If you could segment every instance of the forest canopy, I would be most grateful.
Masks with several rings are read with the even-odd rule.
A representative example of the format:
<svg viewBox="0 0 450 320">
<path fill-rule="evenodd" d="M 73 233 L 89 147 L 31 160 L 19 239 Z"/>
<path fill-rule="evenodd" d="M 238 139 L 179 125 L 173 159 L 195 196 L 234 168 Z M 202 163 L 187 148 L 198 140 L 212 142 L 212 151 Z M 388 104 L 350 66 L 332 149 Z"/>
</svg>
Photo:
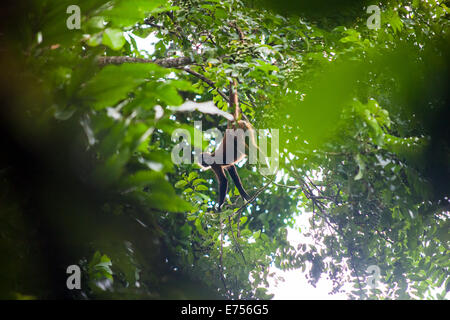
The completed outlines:
<svg viewBox="0 0 450 320">
<path fill-rule="evenodd" d="M 272 299 L 269 284 L 274 268 L 297 271 L 314 287 L 321 278 L 332 282 L 332 294 L 344 292 L 351 299 L 446 299 L 450 286 L 449 214 L 450 210 L 449 86 L 450 62 L 449 6 L 445 0 L 410 1 L 170 0 L 35 0 L 2 3 L 0 13 L 0 129 L 3 153 L 0 162 L 0 299 Z M 203 170 L 193 159 L 209 145 L 208 128 L 227 129 L 226 114 L 234 114 L 229 99 L 230 83 L 235 81 L 242 115 L 267 139 L 269 156 L 276 160 L 276 170 L 268 174 L 246 161 L 238 163 L 239 175 L 252 199 L 245 202 L 232 182 L 222 211 L 216 209 L 218 192 L 213 171 Z M 173 151 L 180 142 L 175 133 L 204 137 L 190 142 L 190 161 L 174 163 Z M 80 290 L 67 289 L 67 267 L 76 264 L 81 270 Z M 287 239 L 287 230 L 300 233 L 311 241 L 294 246 Z M 367 279 L 373 266 L 379 271 L 379 286 L 371 286 Z M 296 219 L 311 212 L 308 228 L 296 228 Z"/>
</svg>

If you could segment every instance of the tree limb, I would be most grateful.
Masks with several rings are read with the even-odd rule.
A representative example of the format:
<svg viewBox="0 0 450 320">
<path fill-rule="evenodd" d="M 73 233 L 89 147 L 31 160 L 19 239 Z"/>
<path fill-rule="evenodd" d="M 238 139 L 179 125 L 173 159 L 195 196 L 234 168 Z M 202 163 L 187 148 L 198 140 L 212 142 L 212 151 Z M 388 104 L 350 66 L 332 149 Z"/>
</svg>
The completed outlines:
<svg viewBox="0 0 450 320">
<path fill-rule="evenodd" d="M 275 179 L 272 179 L 262 187 L 247 201 L 234 213 L 234 215 L 238 215 L 239 214 L 251 203 L 258 197 L 260 193 L 266 189 L 269 185 L 273 183 Z"/>
<path fill-rule="evenodd" d="M 244 253 L 243 252 L 241 249 L 239 244 L 234 234 L 233 228 L 232 225 L 231 216 L 228 216 L 228 220 L 229 220 L 231 234 L 237 248 L 242 257 L 245 264 L 247 264 Z"/>
<path fill-rule="evenodd" d="M 193 75 L 203 81 L 207 84 L 212 88 L 218 92 L 226 102 L 229 102 L 229 100 L 227 96 L 216 87 L 214 82 L 201 74 L 187 67 L 182 68 L 182 70 L 183 70 L 192 75 Z"/>
<path fill-rule="evenodd" d="M 98 60 L 99 65 L 103 67 L 103 66 L 111 64 L 118 65 L 125 63 L 154 63 L 162 67 L 169 68 L 177 68 L 192 64 L 194 62 L 188 57 L 171 58 L 157 59 L 154 60 L 150 59 L 140 58 L 124 56 L 100 56 Z"/>
<path fill-rule="evenodd" d="M 220 229 L 221 238 L 220 243 L 220 251 L 219 264 L 220 262 L 219 268 L 219 272 L 226 294 L 228 291 L 225 280 L 223 262 L 223 237 L 222 218 L 220 213 L 219 211 Z"/>
</svg>

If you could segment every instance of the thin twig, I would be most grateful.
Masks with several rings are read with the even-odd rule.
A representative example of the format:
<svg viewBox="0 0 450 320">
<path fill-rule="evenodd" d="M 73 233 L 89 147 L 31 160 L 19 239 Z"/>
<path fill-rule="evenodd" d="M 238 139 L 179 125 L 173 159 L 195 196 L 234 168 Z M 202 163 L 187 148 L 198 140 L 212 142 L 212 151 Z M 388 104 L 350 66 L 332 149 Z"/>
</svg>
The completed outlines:
<svg viewBox="0 0 450 320">
<path fill-rule="evenodd" d="M 273 180 L 271 180 L 262 187 L 248 200 L 233 214 L 236 215 L 241 213 L 239 212 L 242 212 L 245 207 L 246 207 L 256 199 L 262 191 L 264 191 L 272 182 L 273 184 Z"/>
<path fill-rule="evenodd" d="M 359 288 L 359 292 L 360 291 L 362 295 L 360 296 L 365 296 L 363 297 L 367 298 L 367 296 L 364 291 L 362 287 L 361 280 L 360 282 L 359 274 L 356 267 L 354 263 L 354 256 L 353 251 L 349 245 L 347 245 L 349 252 L 350 256 L 350 260 L 351 266 L 353 270 L 355 273 Z"/>
<path fill-rule="evenodd" d="M 232 226 L 231 216 L 228 216 L 229 221 L 230 225 L 230 229 L 232 236 L 232 237 L 235 242 L 237 248 L 242 257 L 245 264 L 247 264 L 245 257 L 235 236 L 234 235 L 234 234 Z"/>
<path fill-rule="evenodd" d="M 194 62 L 188 57 L 168 58 L 158 59 L 154 59 L 156 60 L 142 58 L 123 56 L 101 56 L 96 59 L 101 67 L 110 64 L 119 65 L 125 63 L 153 63 L 161 66 L 167 68 L 179 68 L 188 65 L 192 64 Z"/>
<path fill-rule="evenodd" d="M 227 96 L 218 88 L 216 87 L 214 82 L 201 74 L 187 67 L 185 67 L 181 69 L 183 70 L 192 75 L 193 75 L 203 81 L 207 84 L 212 88 L 218 92 L 226 102 L 229 102 L 229 100 Z"/>
<path fill-rule="evenodd" d="M 294 190 L 299 189 L 302 187 L 300 186 L 293 186 L 285 185 L 277 183 L 274 180 L 273 183 L 275 185 L 283 188 L 294 189 Z M 265 177 L 266 179 L 270 179 L 267 176 L 263 175 L 263 177 Z"/>
<path fill-rule="evenodd" d="M 228 291 L 226 284 L 224 275 L 223 260 L 223 237 L 222 218 L 221 214 L 219 211 L 220 229 L 221 236 L 220 247 L 220 260 L 219 258 L 220 264 L 219 269 L 222 282 L 224 286 L 225 292 L 229 292 Z"/>
<path fill-rule="evenodd" d="M 245 40 L 245 36 L 244 34 L 236 22 L 230 22 L 229 25 L 230 26 L 235 28 L 238 34 L 239 38 L 240 41 L 244 41 Z"/>
<path fill-rule="evenodd" d="M 145 19 L 144 22 L 144 24 L 160 30 L 165 30 L 169 32 L 169 33 L 174 35 L 178 37 L 180 36 L 175 31 L 167 29 L 165 26 L 162 26 L 152 22 L 151 23 L 149 19 Z"/>
</svg>

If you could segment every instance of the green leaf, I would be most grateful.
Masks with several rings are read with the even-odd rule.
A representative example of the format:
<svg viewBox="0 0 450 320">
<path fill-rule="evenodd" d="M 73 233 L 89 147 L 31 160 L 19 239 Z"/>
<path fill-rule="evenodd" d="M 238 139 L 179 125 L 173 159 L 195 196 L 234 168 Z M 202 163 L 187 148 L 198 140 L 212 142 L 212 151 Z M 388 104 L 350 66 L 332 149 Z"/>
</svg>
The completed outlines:
<svg viewBox="0 0 450 320">
<path fill-rule="evenodd" d="M 103 34 L 103 36 L 102 43 L 112 49 L 116 51 L 121 49 L 125 43 L 126 41 L 122 30 L 119 29 L 107 28 Z"/>
<path fill-rule="evenodd" d="M 76 109 L 74 106 L 70 106 L 65 108 L 62 108 L 58 106 L 55 107 L 54 117 L 59 120 L 67 120 L 72 117 L 73 114 L 75 113 Z"/>
<path fill-rule="evenodd" d="M 198 173 L 194 171 L 190 173 L 188 177 L 188 181 L 190 182 L 196 178 L 198 177 Z"/>
<path fill-rule="evenodd" d="M 103 34 L 103 32 L 99 32 L 99 33 L 88 35 L 86 36 L 88 37 L 86 42 L 89 46 L 94 47 L 98 46 L 98 45 L 102 44 Z"/>
<path fill-rule="evenodd" d="M 177 106 L 183 103 L 183 100 L 178 93 L 177 89 L 173 86 L 165 84 L 160 84 L 156 89 L 155 94 L 159 99 L 167 104 L 167 105 L 172 106 Z"/>
<path fill-rule="evenodd" d="M 260 287 L 256 289 L 256 293 L 255 294 L 259 299 L 268 300 L 272 299 L 274 295 L 275 294 L 267 294 L 267 288 Z"/>
<path fill-rule="evenodd" d="M 92 31 L 96 32 L 95 31 L 101 30 L 105 28 L 105 21 L 103 17 L 99 16 L 94 16 L 87 21 L 86 27 L 88 32 Z"/>
<path fill-rule="evenodd" d="M 353 29 L 349 29 L 342 32 L 345 34 L 347 34 L 347 36 L 340 39 L 340 42 L 345 43 L 351 42 L 355 43 L 356 42 L 360 42 L 360 33 Z"/>
<path fill-rule="evenodd" d="M 183 200 L 173 192 L 172 192 L 167 188 L 172 186 L 168 185 L 161 185 L 162 190 L 158 190 L 156 186 L 149 192 L 134 192 L 134 196 L 141 201 L 143 206 L 165 211 L 174 212 L 183 212 L 190 211 L 192 208 L 191 204 Z"/>
<path fill-rule="evenodd" d="M 175 185 L 175 189 L 176 188 L 180 189 L 184 187 L 188 184 L 188 182 L 184 180 L 182 180 L 178 181 Z"/>
<path fill-rule="evenodd" d="M 192 231 L 192 227 L 187 223 L 186 223 L 180 228 L 181 234 L 181 236 L 185 238 L 189 236 L 190 235 Z"/>
<path fill-rule="evenodd" d="M 114 26 L 119 27 L 128 27 L 132 26 L 138 22 L 143 20 L 149 16 L 151 12 L 159 6 L 168 3 L 163 0 L 116 0 L 112 9 L 102 12 L 102 16 L 108 21 L 110 21 Z"/>
<path fill-rule="evenodd" d="M 203 185 L 199 185 L 195 187 L 196 191 L 205 191 L 209 190 L 208 187 L 207 187 Z"/>
<path fill-rule="evenodd" d="M 102 278 L 106 278 L 112 280 L 113 280 L 111 267 L 112 265 L 111 259 L 106 255 L 101 255 L 99 251 L 96 251 L 94 255 L 89 264 L 89 275 L 92 279 L 97 280 L 101 280 Z"/>
<path fill-rule="evenodd" d="M 147 170 L 145 171 L 139 171 L 131 175 L 126 178 L 125 186 L 128 187 L 143 187 L 153 183 L 155 183 L 155 181 L 159 180 L 161 175 L 157 172 Z"/>
<path fill-rule="evenodd" d="M 201 220 L 198 218 L 197 218 L 194 223 L 195 226 L 198 232 L 202 235 L 206 235 L 206 233 L 202 226 Z"/>
<path fill-rule="evenodd" d="M 90 80 L 86 84 L 80 92 L 80 95 L 88 101 L 91 100 L 95 109 L 100 109 L 117 104 L 121 100 L 127 97 L 127 94 L 134 90 L 138 86 L 148 79 L 153 74 L 160 75 L 170 72 L 154 64 L 138 64 L 127 63 L 120 65 L 110 65 L 105 67 Z"/>
<path fill-rule="evenodd" d="M 357 154 L 355 158 L 355 160 L 358 165 L 359 169 L 358 173 L 354 178 L 354 180 L 359 180 L 363 177 L 366 166 L 360 154 Z"/>
<path fill-rule="evenodd" d="M 192 184 L 194 186 L 195 186 L 201 183 L 205 183 L 208 182 L 204 179 L 197 179 L 193 181 Z"/>
</svg>

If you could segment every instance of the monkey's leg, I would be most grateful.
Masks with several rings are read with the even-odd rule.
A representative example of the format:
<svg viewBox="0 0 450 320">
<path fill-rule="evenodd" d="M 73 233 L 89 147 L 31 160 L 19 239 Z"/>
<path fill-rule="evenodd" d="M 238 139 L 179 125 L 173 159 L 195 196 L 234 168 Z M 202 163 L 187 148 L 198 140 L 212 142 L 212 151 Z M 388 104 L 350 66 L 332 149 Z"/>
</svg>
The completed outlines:
<svg viewBox="0 0 450 320">
<path fill-rule="evenodd" d="M 219 209 L 221 208 L 224 202 L 228 187 L 228 181 L 225 174 L 223 170 L 223 166 L 219 165 L 212 165 L 211 168 L 215 173 L 217 178 L 219 190 L 219 200 L 218 205 L 219 203 Z"/>
<path fill-rule="evenodd" d="M 228 172 L 233 180 L 238 190 L 241 195 L 245 200 L 249 200 L 251 197 L 248 195 L 243 187 L 242 183 L 239 176 L 236 168 L 235 165 L 232 165 L 226 168 Z"/>
</svg>

